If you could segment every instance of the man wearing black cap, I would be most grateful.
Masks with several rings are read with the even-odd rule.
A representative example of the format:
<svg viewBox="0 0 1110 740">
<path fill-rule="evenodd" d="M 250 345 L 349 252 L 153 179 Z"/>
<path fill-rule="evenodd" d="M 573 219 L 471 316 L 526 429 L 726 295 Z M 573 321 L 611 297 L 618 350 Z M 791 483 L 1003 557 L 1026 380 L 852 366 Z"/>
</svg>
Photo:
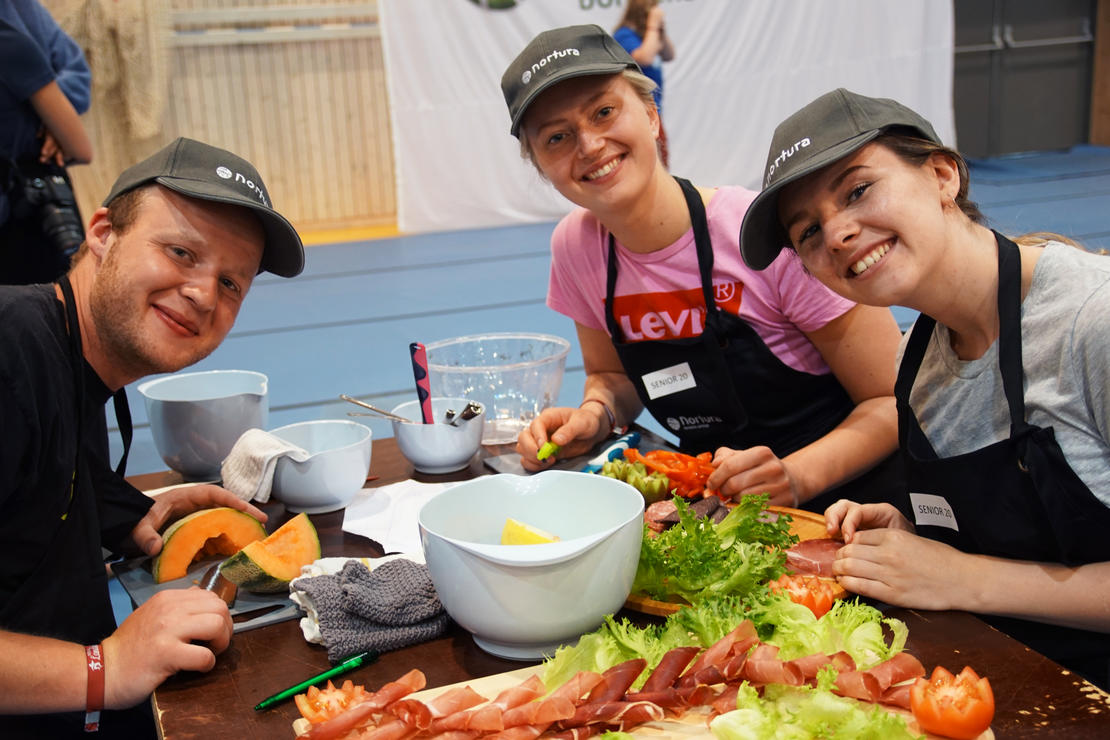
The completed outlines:
<svg viewBox="0 0 1110 740">
<path fill-rule="evenodd" d="M 0 460 L 0 715 L 4 737 L 64 737 L 98 729 L 101 736 L 136 738 L 154 735 L 147 697 L 164 679 L 181 670 L 210 670 L 231 639 L 232 623 L 226 606 L 216 595 L 195 589 L 163 592 L 141 606 L 117 628 L 110 604 L 101 548 L 156 553 L 162 546 L 159 530 L 170 520 L 200 508 L 229 505 L 265 520 L 264 514 L 216 485 L 191 486 L 150 500 L 123 480 L 130 426 L 123 386 L 148 374 L 177 371 L 209 355 L 228 334 L 255 275 L 263 269 L 290 278 L 303 270 L 303 246 L 291 224 L 274 210 L 262 180 L 251 164 L 228 152 L 188 139 L 181 139 L 123 173 L 89 223 L 86 239 L 68 274 L 56 284 L 0 288 L 0 416 L 6 425 Z M 114 394 L 125 452 L 115 471 L 109 463 L 104 404 Z"/>
</svg>

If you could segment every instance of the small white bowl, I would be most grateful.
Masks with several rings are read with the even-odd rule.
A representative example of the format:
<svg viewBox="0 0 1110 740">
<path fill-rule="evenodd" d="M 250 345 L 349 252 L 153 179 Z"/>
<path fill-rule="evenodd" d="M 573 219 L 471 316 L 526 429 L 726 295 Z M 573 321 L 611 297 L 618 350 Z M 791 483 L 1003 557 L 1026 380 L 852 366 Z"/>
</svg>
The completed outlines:
<svg viewBox="0 0 1110 740">
<path fill-rule="evenodd" d="M 599 627 L 605 615 L 619 611 L 630 591 L 638 564 L 643 528 L 644 498 L 633 486 L 611 478 L 585 473 L 549 470 L 530 476 L 504 474 L 485 476 L 455 485 L 424 504 L 418 519 L 425 559 L 441 602 L 451 617 L 472 634 L 477 645 L 489 653 L 510 659 L 535 660 L 552 655 L 558 646 L 575 643 L 580 636 Z M 561 537 L 559 542 L 534 545 L 500 545 L 500 535 L 508 516 Z"/>
<path fill-rule="evenodd" d="M 290 511 L 316 514 L 343 509 L 364 485 L 370 466 L 372 446 L 372 431 L 366 426 L 349 420 L 318 420 L 292 424 L 271 430 L 271 434 L 306 450 L 311 456 L 306 460 L 299 462 L 286 455 L 279 458 L 275 468 L 271 495 Z"/>
<path fill-rule="evenodd" d="M 240 370 L 214 370 L 170 375 L 144 382 L 136 388 L 144 399 L 151 430 L 157 450 L 168 467 L 179 472 L 188 480 L 214 480 L 219 478 L 221 465 L 240 436 L 250 428 L 266 428 L 268 416 L 268 380 L 266 375 L 258 372 Z"/>
<path fill-rule="evenodd" d="M 468 400 L 460 398 L 433 398 L 432 403 L 434 424 L 423 424 L 418 400 L 400 404 L 391 411 L 395 414 L 418 423 L 392 422 L 394 435 L 401 452 L 419 472 L 433 474 L 449 473 L 466 468 L 481 444 L 485 411 L 468 420 L 460 420 L 455 426 L 445 422 L 447 409 L 453 409 L 457 414 L 467 406 Z"/>
</svg>

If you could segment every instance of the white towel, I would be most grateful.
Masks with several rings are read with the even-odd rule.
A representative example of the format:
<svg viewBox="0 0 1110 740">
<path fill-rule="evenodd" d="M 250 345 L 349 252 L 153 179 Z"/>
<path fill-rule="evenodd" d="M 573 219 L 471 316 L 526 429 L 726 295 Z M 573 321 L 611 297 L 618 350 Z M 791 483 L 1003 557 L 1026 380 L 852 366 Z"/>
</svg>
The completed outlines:
<svg viewBox="0 0 1110 740">
<path fill-rule="evenodd" d="M 221 466 L 222 486 L 245 501 L 253 500 L 263 503 L 269 501 L 275 468 L 279 458 L 286 455 L 295 461 L 301 462 L 309 458 L 310 454 L 305 450 L 261 429 L 249 429 L 240 436 Z"/>
</svg>

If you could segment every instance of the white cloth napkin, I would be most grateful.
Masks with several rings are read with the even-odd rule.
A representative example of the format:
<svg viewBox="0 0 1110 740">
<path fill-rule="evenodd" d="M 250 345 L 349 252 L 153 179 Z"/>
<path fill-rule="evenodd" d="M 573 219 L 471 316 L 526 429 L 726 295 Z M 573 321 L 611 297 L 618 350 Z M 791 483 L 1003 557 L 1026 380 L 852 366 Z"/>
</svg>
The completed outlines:
<svg viewBox="0 0 1110 740">
<path fill-rule="evenodd" d="M 342 527 L 344 531 L 365 536 L 379 543 L 386 552 L 422 553 L 418 524 L 418 517 L 421 507 L 435 496 L 452 486 L 456 483 L 423 483 L 407 480 L 396 484 L 361 490 L 346 507 Z"/>
<path fill-rule="evenodd" d="M 287 455 L 298 463 L 308 459 L 311 455 L 305 450 L 261 429 L 249 429 L 240 436 L 221 466 L 222 486 L 244 501 L 253 500 L 264 503 L 269 500 L 275 468 L 279 458 Z"/>
</svg>

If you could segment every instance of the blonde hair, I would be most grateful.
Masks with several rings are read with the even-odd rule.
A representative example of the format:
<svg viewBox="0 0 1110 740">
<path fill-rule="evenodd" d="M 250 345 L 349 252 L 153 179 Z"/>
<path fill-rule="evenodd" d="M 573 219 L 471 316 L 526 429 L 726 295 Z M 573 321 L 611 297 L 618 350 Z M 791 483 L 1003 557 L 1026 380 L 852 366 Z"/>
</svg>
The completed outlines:
<svg viewBox="0 0 1110 740">
<path fill-rule="evenodd" d="M 656 109 L 653 94 L 657 84 L 637 70 L 625 69 L 620 74 L 632 87 L 643 103 L 651 109 Z M 519 141 L 521 158 L 527 160 L 543 175 L 536 161 L 529 137 L 526 128 L 522 126 Z"/>
</svg>

